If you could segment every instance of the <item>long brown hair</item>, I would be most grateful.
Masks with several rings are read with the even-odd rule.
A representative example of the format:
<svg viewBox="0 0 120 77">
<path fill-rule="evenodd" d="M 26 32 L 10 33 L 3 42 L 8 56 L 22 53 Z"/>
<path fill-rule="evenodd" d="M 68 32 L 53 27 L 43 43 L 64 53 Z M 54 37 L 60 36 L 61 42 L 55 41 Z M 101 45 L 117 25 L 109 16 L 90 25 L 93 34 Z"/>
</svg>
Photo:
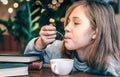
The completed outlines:
<svg viewBox="0 0 120 77">
<path fill-rule="evenodd" d="M 97 34 L 96 38 L 93 43 L 90 47 L 91 47 L 86 56 L 85 59 L 89 66 L 94 68 L 98 67 L 97 68 L 102 70 L 103 69 L 104 69 L 107 62 L 109 56 L 111 56 L 115 58 L 115 60 L 119 61 L 119 51 L 118 53 L 119 46 L 118 27 L 116 23 L 115 17 L 113 9 L 109 4 L 101 2 L 89 0 L 81 0 L 77 2 L 72 5 L 67 11 L 65 17 L 64 25 L 65 27 L 68 23 L 68 18 L 71 13 L 76 7 L 81 6 L 81 5 L 85 7 L 86 11 L 86 15 L 90 21 L 91 25 L 91 28 L 94 30 L 96 30 L 96 36 Z M 65 57 L 72 58 L 75 54 L 75 52 L 67 50 L 64 45 L 64 42 L 63 44 L 62 51 L 63 57 Z"/>
</svg>

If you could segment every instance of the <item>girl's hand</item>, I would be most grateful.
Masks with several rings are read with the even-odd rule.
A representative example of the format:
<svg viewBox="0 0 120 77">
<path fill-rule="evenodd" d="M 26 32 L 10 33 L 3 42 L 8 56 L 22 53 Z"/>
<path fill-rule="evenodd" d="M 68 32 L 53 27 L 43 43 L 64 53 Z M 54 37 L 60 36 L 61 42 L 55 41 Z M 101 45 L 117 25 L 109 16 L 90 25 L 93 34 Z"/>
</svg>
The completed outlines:
<svg viewBox="0 0 120 77">
<path fill-rule="evenodd" d="M 56 37 L 56 32 L 57 34 L 56 30 L 56 26 L 55 28 L 51 23 L 50 25 L 46 25 L 42 27 L 39 33 L 40 36 L 36 42 L 36 47 L 39 49 L 41 49 L 45 47 L 49 44 L 54 41 Z"/>
</svg>

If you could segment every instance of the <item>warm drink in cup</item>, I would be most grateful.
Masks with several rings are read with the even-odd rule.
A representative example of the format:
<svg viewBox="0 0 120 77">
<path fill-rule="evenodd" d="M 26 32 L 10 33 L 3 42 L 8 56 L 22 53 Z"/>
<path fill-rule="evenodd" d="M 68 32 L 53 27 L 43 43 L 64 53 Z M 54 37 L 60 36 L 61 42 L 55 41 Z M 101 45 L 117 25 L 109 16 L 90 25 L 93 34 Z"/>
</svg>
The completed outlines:
<svg viewBox="0 0 120 77">
<path fill-rule="evenodd" d="M 49 62 L 51 63 L 51 68 L 52 72 L 53 72 L 58 75 L 67 75 L 72 71 L 74 60 L 70 59 L 53 59 Z"/>
</svg>

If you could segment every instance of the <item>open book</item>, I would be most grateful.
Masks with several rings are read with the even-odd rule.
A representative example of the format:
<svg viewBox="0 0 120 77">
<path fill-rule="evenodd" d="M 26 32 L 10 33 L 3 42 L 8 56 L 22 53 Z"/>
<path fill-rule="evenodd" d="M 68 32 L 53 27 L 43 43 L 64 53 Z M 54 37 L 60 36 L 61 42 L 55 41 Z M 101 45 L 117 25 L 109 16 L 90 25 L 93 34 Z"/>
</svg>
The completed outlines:
<svg viewBox="0 0 120 77">
<path fill-rule="evenodd" d="M 6 77 L 11 76 L 9 77 L 18 76 L 24 76 L 28 75 L 28 64 L 18 63 L 0 63 L 0 77 Z"/>
<path fill-rule="evenodd" d="M 34 55 L 22 54 L 18 55 L 14 54 L 15 55 L 11 54 L 13 55 L 9 54 L 0 54 L 0 62 L 21 62 L 26 63 L 35 61 L 40 60 L 40 59 L 39 55 Z"/>
</svg>

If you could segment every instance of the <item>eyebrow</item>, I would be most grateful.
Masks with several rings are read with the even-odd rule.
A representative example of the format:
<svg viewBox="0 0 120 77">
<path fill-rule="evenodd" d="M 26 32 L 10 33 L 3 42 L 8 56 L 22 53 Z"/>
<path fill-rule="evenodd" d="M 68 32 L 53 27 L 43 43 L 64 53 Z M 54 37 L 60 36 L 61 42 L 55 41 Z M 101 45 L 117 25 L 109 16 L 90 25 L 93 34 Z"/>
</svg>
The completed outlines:
<svg viewBox="0 0 120 77">
<path fill-rule="evenodd" d="M 75 16 L 74 18 L 73 16 L 73 20 L 77 20 L 76 19 L 80 21 L 82 20 L 80 18 Z"/>
<path fill-rule="evenodd" d="M 74 18 L 73 16 L 73 19 L 77 19 L 81 20 L 79 17 L 75 16 Z M 70 16 L 68 19 L 70 20 Z"/>
</svg>

